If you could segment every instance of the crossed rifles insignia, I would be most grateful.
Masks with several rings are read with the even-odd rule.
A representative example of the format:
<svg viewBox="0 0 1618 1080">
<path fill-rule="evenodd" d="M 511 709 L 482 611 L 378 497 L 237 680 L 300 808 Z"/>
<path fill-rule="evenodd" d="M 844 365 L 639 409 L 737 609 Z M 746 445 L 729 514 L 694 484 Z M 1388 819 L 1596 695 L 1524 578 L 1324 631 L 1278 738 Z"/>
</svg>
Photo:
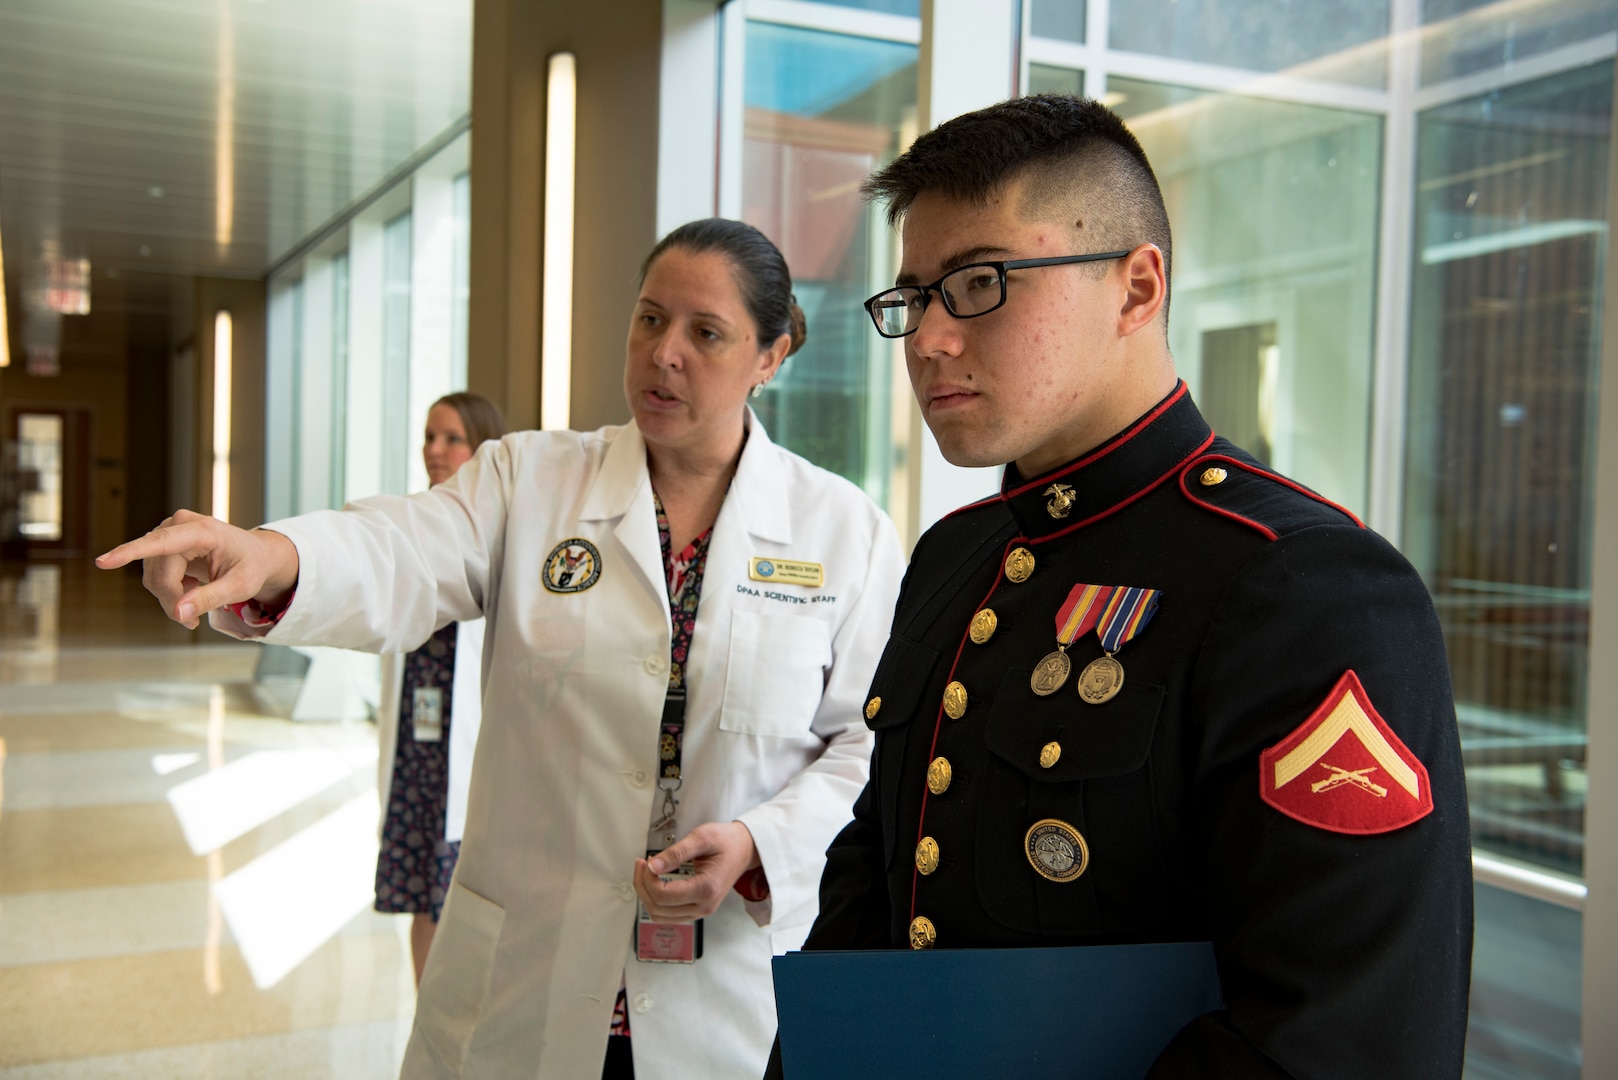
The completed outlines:
<svg viewBox="0 0 1618 1080">
<path fill-rule="evenodd" d="M 1388 792 L 1386 788 L 1368 780 L 1368 774 L 1377 771 L 1374 766 L 1356 770 L 1346 770 L 1322 761 L 1318 763 L 1333 774 L 1329 778 L 1311 784 L 1311 792 L 1318 794 L 1346 785 L 1351 784 L 1379 798 L 1387 798 Z"/>
</svg>

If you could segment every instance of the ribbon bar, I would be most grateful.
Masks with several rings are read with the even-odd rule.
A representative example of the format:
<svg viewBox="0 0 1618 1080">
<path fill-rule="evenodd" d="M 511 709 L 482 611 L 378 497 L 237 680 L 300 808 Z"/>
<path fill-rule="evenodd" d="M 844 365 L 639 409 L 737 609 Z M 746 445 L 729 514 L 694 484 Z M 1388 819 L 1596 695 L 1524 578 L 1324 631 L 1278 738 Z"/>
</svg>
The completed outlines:
<svg viewBox="0 0 1618 1080">
<path fill-rule="evenodd" d="M 1062 645 L 1068 645 L 1097 625 L 1108 599 L 1116 591 L 1114 586 L 1089 585 L 1080 583 L 1073 586 L 1065 602 L 1056 615 L 1057 640 Z"/>
<path fill-rule="evenodd" d="M 1104 650 L 1110 655 L 1142 632 L 1155 614 L 1161 595 L 1159 590 L 1131 587 L 1115 587 L 1099 620 L 1098 635 Z"/>
</svg>

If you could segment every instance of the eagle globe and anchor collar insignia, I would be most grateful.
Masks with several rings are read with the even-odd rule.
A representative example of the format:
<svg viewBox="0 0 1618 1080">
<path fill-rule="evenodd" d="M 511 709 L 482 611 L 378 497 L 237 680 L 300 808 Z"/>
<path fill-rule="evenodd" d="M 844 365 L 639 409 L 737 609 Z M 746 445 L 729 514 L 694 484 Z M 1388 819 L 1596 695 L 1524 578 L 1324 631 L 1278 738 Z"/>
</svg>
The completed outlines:
<svg viewBox="0 0 1618 1080">
<path fill-rule="evenodd" d="M 1260 760 L 1260 796 L 1266 804 L 1297 821 L 1332 832 L 1359 835 L 1381 834 L 1402 828 L 1432 813 L 1433 801 L 1427 770 L 1376 711 L 1356 673 L 1350 669 L 1342 676 L 1321 705 L 1284 740 L 1262 752 Z"/>
<path fill-rule="evenodd" d="M 569 594 L 582 592 L 592 587 L 599 581 L 602 570 L 602 559 L 599 551 L 593 543 L 583 538 L 573 537 L 562 541 L 548 554 L 542 572 L 542 582 L 548 591 L 560 594 Z"/>
<path fill-rule="evenodd" d="M 1070 485 L 1057 483 L 1051 485 L 1044 490 L 1043 495 L 1051 496 L 1051 500 L 1047 505 L 1047 511 L 1053 519 L 1063 519 L 1067 517 L 1075 501 L 1074 488 Z"/>
</svg>

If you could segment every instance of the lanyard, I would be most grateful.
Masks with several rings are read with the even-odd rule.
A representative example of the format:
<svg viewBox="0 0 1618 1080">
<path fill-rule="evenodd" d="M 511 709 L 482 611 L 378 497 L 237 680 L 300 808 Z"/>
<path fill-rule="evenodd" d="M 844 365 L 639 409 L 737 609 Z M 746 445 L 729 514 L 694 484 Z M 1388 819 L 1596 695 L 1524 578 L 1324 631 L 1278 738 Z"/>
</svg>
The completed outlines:
<svg viewBox="0 0 1618 1080">
<path fill-rule="evenodd" d="M 677 840 L 676 815 L 678 802 L 676 795 L 682 784 L 682 753 L 686 708 L 686 690 L 682 687 L 669 689 L 665 700 L 660 726 L 659 750 L 658 789 L 664 794 L 660 817 L 651 826 L 648 848 L 649 852 L 660 851 Z"/>
</svg>

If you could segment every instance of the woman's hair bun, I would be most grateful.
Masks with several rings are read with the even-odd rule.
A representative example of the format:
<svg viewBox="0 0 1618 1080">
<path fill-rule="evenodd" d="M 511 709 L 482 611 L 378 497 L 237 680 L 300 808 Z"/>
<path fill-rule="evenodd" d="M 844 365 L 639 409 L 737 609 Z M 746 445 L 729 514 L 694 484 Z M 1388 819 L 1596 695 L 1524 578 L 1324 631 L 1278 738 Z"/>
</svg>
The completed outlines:
<svg viewBox="0 0 1618 1080">
<path fill-rule="evenodd" d="M 789 327 L 788 331 L 791 340 L 787 354 L 789 356 L 793 355 L 803 347 L 807 339 L 807 329 L 806 316 L 796 300 L 795 295 L 789 298 Z"/>
</svg>

